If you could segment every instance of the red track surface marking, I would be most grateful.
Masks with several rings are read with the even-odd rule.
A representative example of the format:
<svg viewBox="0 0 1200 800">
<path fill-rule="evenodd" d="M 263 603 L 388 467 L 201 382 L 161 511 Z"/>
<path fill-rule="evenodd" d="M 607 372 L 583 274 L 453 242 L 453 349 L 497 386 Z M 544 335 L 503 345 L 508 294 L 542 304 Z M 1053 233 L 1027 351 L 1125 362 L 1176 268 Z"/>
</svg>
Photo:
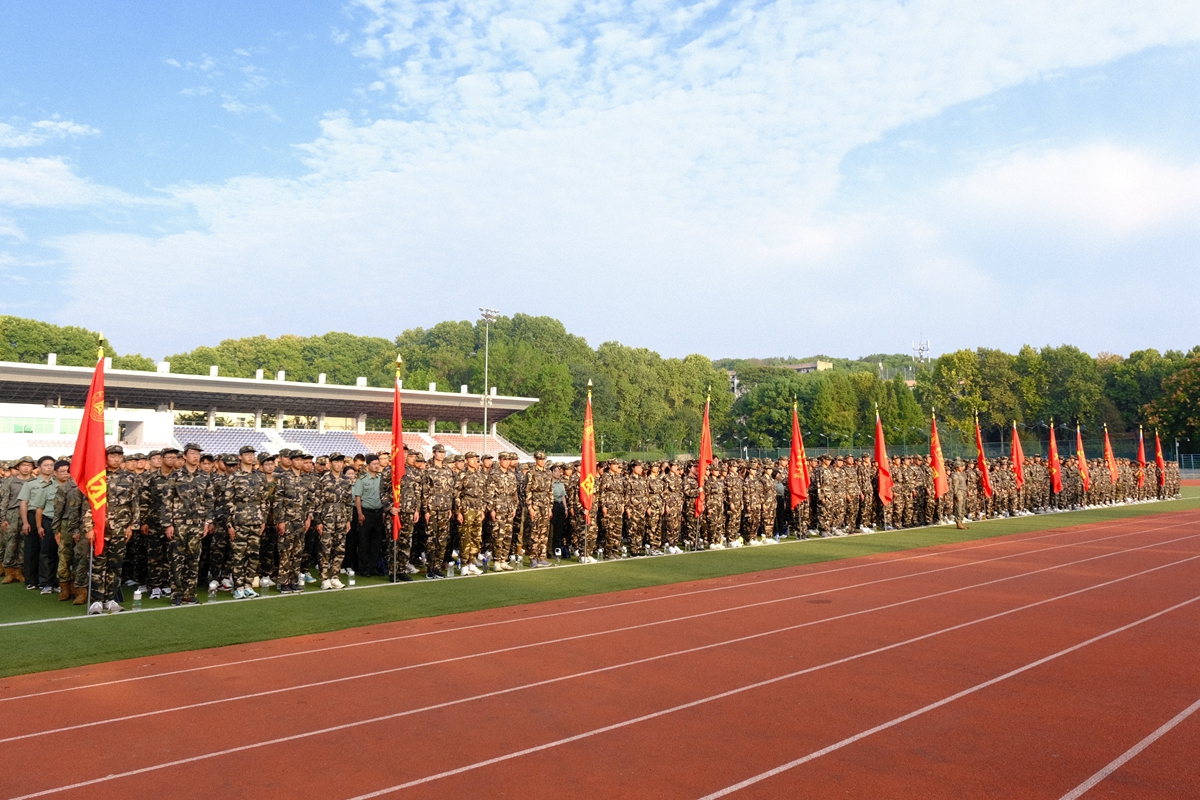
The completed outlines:
<svg viewBox="0 0 1200 800">
<path fill-rule="evenodd" d="M 1090 790 L 1148 747 L 1161 738 L 1195 712 L 1200 709 L 1200 700 L 1197 700 L 1124 753 L 1068 793 L 1064 794 L 1060 800 L 1075 800 Z"/>
<path fill-rule="evenodd" d="M 452 622 L 473 625 L 520 619 L 529 624 L 502 624 L 449 636 L 395 637 L 452 627 L 425 620 L 290 641 L 271 654 L 367 641 L 383 632 L 394 641 L 375 647 L 307 652 L 304 661 L 272 661 L 18 700 L 0 720 L 0 732 L 13 736 L 42 729 L 46 720 L 97 721 L 131 708 L 147 710 L 294 685 L 298 668 L 304 682 L 449 658 L 455 662 L 183 711 L 166 718 L 120 722 L 5 744 L 9 763 L 31 763 L 48 751 L 72 753 L 59 770 L 8 770 L 5 794 L 105 797 L 135 792 L 177 798 L 233 793 L 269 796 L 348 798 L 503 757 L 493 764 L 415 786 L 406 794 L 448 796 L 471 792 L 493 796 L 700 797 L 969 689 L 989 685 L 746 790 L 796 797 L 794 778 L 877 747 L 919 783 L 925 763 L 892 753 L 895 738 L 926 725 L 960 723 L 990 730 L 987 713 L 962 711 L 991 704 L 1012 714 L 1024 696 L 1037 693 L 1048 717 L 1070 715 L 1076 697 L 1061 690 L 1084 662 L 1092 672 L 1118 667 L 1151 675 L 1155 664 L 1188 682 L 1178 659 L 1200 662 L 1170 631 L 1195 626 L 1200 604 L 1163 611 L 1193 599 L 1200 576 L 1200 513 L 1186 512 L 1121 522 L 1146 526 L 1106 542 L 1108 526 L 1061 534 L 1071 547 L 1037 546 L 1029 535 L 989 541 L 995 548 L 952 546 L 923 551 L 917 576 L 905 557 L 857 559 L 883 570 L 875 581 L 812 567 L 775 571 L 763 577 L 805 578 L 803 584 L 741 577 L 737 592 L 696 590 L 730 586 L 728 579 L 619 595 L 653 602 L 588 603 L 594 614 L 546 616 L 582 607 L 576 600 L 460 616 Z M 1067 792 L 1195 699 L 1194 683 L 1188 700 L 1105 713 L 1103 703 L 1085 711 L 1127 739 L 1080 754 L 1053 782 Z M 72 685 L 130 677 L 130 668 L 178 669 L 180 664 L 246 658 L 249 646 L 58 673 Z M 478 657 L 482 650 L 511 648 L 583 629 L 588 634 L 624 625 L 628 630 Z M 1110 777 L 1104 787 L 1192 730 L 1188 720 Z M 9 692 L 50 688 L 46 675 L 4 681 Z M 1096 642 L 995 682 L 1003 675 L 1107 633 Z M 647 622 L 723 609 L 708 616 L 645 628 Z M 935 734 L 907 744 L 934 752 L 943 744 Z M 821 796 L 821 785 L 804 782 L 806 796 Z M 536 681 L 558 681 L 537 689 L 513 690 Z M 1160 616 L 1118 633 L 1112 631 L 1156 614 Z M 1057 675 L 1058 688 L 1033 680 Z M 820 591 L 807 601 L 786 597 Z M 103 776 L 139 771 L 111 781 Z M 940 569 L 970 562 L 971 569 Z M 412 713 L 444 702 L 452 706 Z"/>
<path fill-rule="evenodd" d="M 973 551 L 1132 526 L 1145 520 L 1134 519 L 1098 523 L 1061 529 L 1051 533 L 1019 534 L 978 543 L 965 543 L 924 548 L 917 555 L 894 553 L 862 557 L 826 570 L 817 565 L 778 569 L 762 573 L 678 584 L 669 586 L 496 609 L 446 617 L 422 619 L 256 643 L 101 664 L 5 679 L 0 692 L 16 691 L 0 698 L 0 703 L 72 691 L 110 687 L 117 684 L 170 677 L 209 670 L 230 668 L 301 656 L 316 656 L 319 660 L 336 651 L 383 645 L 447 633 L 465 633 L 517 623 L 563 618 L 590 612 L 601 612 L 734 590 L 758 590 L 763 584 L 780 583 L 929 558 L 952 558 Z M 1186 512 L 1158 515 L 1154 518 L 1164 524 L 1135 531 L 1131 535 L 1182 526 L 1189 522 L 1170 524 L 1170 519 L 1190 519 Z M 446 619 L 468 620 L 461 625 L 446 627 Z M 607 603 L 598 602 L 608 596 L 630 598 Z"/>
<path fill-rule="evenodd" d="M 215 706 L 238 701 L 254 700 L 285 692 L 314 689 L 351 680 L 369 679 L 422 667 L 439 666 L 461 660 L 497 655 L 527 648 L 560 644 L 600 634 L 583 634 L 494 650 L 449 657 L 440 661 L 407 665 L 369 673 L 355 673 L 348 676 L 263 690 L 247 694 L 235 694 L 184 704 L 131 713 L 127 709 L 117 716 L 0 738 L 0 744 L 81 729 Z M 737 644 L 762 636 L 775 634 L 940 597 L 964 591 L 1113 556 L 1116 553 L 1105 553 L 1043 568 L 1006 576 L 847 613 L 836 616 L 746 635 L 733 639 L 655 655 L 638 663 L 654 659 L 680 656 L 707 648 Z M 541 685 L 573 679 L 604 670 L 633 666 L 630 661 L 580 673 L 540 681 Z M 669 622 L 689 621 L 718 612 L 704 612 L 696 615 L 673 618 Z M 1146 545 L 1117 552 L 1127 552 L 1170 544 L 1180 539 Z M 605 634 L 628 632 L 637 628 L 660 624 L 655 622 L 645 625 L 608 630 Z M 772 600 L 755 604 L 735 607 L 733 611 L 779 602 Z M 813 596 L 816 592 L 781 599 L 790 600 Z M 534 685 L 526 684 L 503 691 L 534 688 Z M 479 698 L 469 699 L 440 704 L 446 706 Z"/>
</svg>

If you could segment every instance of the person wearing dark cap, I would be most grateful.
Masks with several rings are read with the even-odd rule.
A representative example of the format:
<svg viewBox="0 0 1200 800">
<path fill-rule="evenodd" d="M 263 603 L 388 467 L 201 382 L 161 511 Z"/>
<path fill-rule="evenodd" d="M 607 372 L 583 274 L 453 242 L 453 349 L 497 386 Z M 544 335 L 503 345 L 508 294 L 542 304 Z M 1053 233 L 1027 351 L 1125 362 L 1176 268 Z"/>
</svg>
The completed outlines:
<svg viewBox="0 0 1200 800">
<path fill-rule="evenodd" d="M 234 588 L 232 571 L 233 567 L 232 538 L 226 534 L 231 525 L 225 500 L 226 490 L 229 477 L 239 467 L 239 457 L 232 454 L 220 454 L 214 461 L 213 485 L 214 505 L 214 532 L 220 535 L 208 536 L 208 572 L 210 592 L 220 590 L 232 592 Z"/>
<path fill-rule="evenodd" d="M 322 589 L 344 589 L 339 577 L 344 556 L 346 539 L 350 529 L 353 499 L 353 484 L 345 474 L 345 456 L 335 452 L 328 457 L 329 470 L 323 474 L 318 482 L 319 501 L 316 505 L 318 510 L 314 512 L 314 523 L 320 538 L 320 556 L 319 569 Z"/>
<path fill-rule="evenodd" d="M 172 474 L 168 486 L 166 503 L 169 523 L 165 533 L 171 544 L 173 605 L 192 604 L 199 603 L 196 597 L 203 537 L 212 531 L 215 501 L 211 475 L 201 468 L 201 448 L 195 444 L 187 444 L 183 449 L 183 465 Z"/>
<path fill-rule="evenodd" d="M 300 571 L 306 532 L 311 524 L 311 509 L 312 499 L 309 492 L 309 483 L 302 468 L 302 459 L 293 451 L 288 451 L 288 457 L 280 450 L 281 467 L 276 483 L 273 511 L 278 533 L 279 573 L 280 593 L 303 592 Z M 282 468 L 284 464 L 290 465 L 290 468 Z"/>
<path fill-rule="evenodd" d="M 250 599 L 258 596 L 254 589 L 261 539 L 266 523 L 268 499 L 267 480 L 263 473 L 255 469 L 255 448 L 250 444 L 240 449 L 235 470 L 226 477 L 220 503 L 224 508 L 225 530 L 218 530 L 218 534 L 227 534 L 230 544 L 230 564 L 234 599 Z"/>
<path fill-rule="evenodd" d="M 434 579 L 445 577 L 443 570 L 450 531 L 450 522 L 453 512 L 455 488 L 457 477 L 453 469 L 445 463 L 445 447 L 439 443 L 432 447 L 433 463 L 427 466 L 422 475 L 422 497 L 424 504 L 423 514 L 426 524 L 426 537 L 427 578 Z"/>
<path fill-rule="evenodd" d="M 166 505 L 166 496 L 170 475 L 175 471 L 177 451 L 170 446 L 161 451 L 151 451 L 148 461 L 149 469 L 140 477 L 139 516 L 141 534 L 145 540 L 146 560 L 146 583 L 150 590 L 150 599 L 158 599 L 171 594 L 171 563 L 169 543 L 166 536 L 166 529 L 170 523 Z"/>
<path fill-rule="evenodd" d="M 0 538 L 0 551 L 5 572 L 3 583 L 26 582 L 22 566 L 22 547 L 25 537 L 23 531 L 25 519 L 20 510 L 19 496 L 24 485 L 34 479 L 35 464 L 33 458 L 24 455 L 13 464 L 15 472 L 4 480 L 0 496 L 4 499 L 3 522 L 0 526 L 3 534 Z"/>
<path fill-rule="evenodd" d="M 535 466 L 527 475 L 525 490 L 526 503 L 530 520 L 530 565 L 534 567 L 544 567 L 550 565 L 547 554 L 553 508 L 553 475 L 546 467 L 546 453 L 539 451 L 535 453 Z"/>
<path fill-rule="evenodd" d="M 465 575 L 482 575 L 482 561 L 478 559 L 482 549 L 482 529 L 484 512 L 486 504 L 486 492 L 488 477 L 480 468 L 477 454 L 473 451 L 464 454 L 465 469 L 459 474 L 455 488 L 454 511 L 459 524 L 460 542 L 460 553 L 463 565 L 462 570 Z"/>
<path fill-rule="evenodd" d="M 135 494 L 135 478 L 132 473 L 121 469 L 124 459 L 123 450 L 118 444 L 107 448 L 107 475 L 106 514 L 103 553 L 94 555 L 92 560 L 91 585 L 91 602 L 88 608 L 88 614 L 98 614 L 103 612 L 118 613 L 123 610 L 116 600 L 127 544 L 138 521 L 138 506 Z M 94 552 L 95 530 L 87 532 Z"/>
</svg>

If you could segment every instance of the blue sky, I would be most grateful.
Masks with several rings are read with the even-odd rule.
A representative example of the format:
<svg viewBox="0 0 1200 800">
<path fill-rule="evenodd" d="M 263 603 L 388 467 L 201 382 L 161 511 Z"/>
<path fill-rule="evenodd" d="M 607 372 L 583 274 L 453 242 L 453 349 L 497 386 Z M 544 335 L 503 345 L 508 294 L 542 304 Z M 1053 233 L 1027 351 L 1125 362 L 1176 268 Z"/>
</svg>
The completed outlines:
<svg viewBox="0 0 1200 800">
<path fill-rule="evenodd" d="M 351 3 L 214 3 L 198 8 L 154 4 L 8 3 L 0 33 L 0 265 L 6 285 L 0 312 L 103 329 L 119 348 L 155 357 L 233 336 L 341 330 L 391 336 L 405 328 L 472 316 L 479 305 L 557 317 L 594 344 L 613 339 L 675 355 L 859 354 L 905 350 L 921 336 L 938 352 L 964 347 L 1073 342 L 1092 352 L 1191 347 L 1200 341 L 1182 310 L 1200 296 L 1200 7 L 1178 2 L 991 3 L 909 2 L 557 2 L 553 0 L 362 0 Z"/>
</svg>

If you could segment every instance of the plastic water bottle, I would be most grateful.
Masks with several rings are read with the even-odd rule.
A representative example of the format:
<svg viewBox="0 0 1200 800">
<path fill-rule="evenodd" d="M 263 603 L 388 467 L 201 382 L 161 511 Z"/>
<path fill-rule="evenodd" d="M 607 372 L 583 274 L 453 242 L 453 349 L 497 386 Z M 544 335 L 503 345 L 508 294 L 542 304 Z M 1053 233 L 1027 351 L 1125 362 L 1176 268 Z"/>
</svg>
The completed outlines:
<svg viewBox="0 0 1200 800">
<path fill-rule="evenodd" d="M 557 566 L 561 564 L 561 552 L 562 554 L 561 548 L 555 548 L 554 552 L 555 556 L 555 562 Z"/>
<path fill-rule="evenodd" d="M 133 599 L 132 610 L 137 611 L 142 609 L 142 593 L 139 587 L 133 592 Z"/>
<path fill-rule="evenodd" d="M 348 572 L 348 586 L 352 587 L 356 585 L 355 580 L 355 574 L 352 570 Z"/>
<path fill-rule="evenodd" d="M 453 578 L 455 575 L 455 565 L 453 561 L 447 563 L 447 569 L 446 573 L 448 578 Z"/>
</svg>

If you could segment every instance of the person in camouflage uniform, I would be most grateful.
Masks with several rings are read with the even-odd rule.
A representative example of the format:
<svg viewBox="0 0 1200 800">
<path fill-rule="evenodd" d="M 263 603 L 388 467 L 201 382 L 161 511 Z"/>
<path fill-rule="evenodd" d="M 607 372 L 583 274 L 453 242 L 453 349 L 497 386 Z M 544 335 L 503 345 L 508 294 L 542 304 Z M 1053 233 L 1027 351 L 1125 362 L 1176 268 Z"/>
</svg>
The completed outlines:
<svg viewBox="0 0 1200 800">
<path fill-rule="evenodd" d="M 392 466 L 385 468 L 381 474 L 381 485 L 387 489 L 381 493 L 382 508 L 385 525 L 385 536 L 390 539 L 395 529 L 399 529 L 392 545 L 384 548 L 385 562 L 388 575 L 395 574 L 395 581 L 410 582 L 412 573 L 417 571 L 410 561 L 412 551 L 414 530 L 419 520 L 421 504 L 420 495 L 421 481 L 419 464 L 423 465 L 423 457 L 405 447 L 406 468 L 400 484 L 400 508 L 394 508 L 391 486 Z M 393 552 L 395 563 L 393 567 Z"/>
<path fill-rule="evenodd" d="M 852 532 L 861 526 L 860 513 L 863 498 L 859 483 L 859 468 L 853 456 L 851 455 L 846 457 L 843 468 L 844 476 L 844 493 L 846 510 L 844 524 L 845 529 Z"/>
<path fill-rule="evenodd" d="M 60 588 L 59 601 L 73 600 L 75 596 L 76 568 L 79 562 L 79 553 L 87 548 L 78 545 L 81 532 L 81 512 L 82 494 L 74 480 L 68 473 L 65 480 L 60 483 L 56 491 L 54 502 L 52 529 L 58 548 L 58 563 L 57 574 Z M 68 471 L 70 466 L 67 462 L 60 462 Z"/>
<path fill-rule="evenodd" d="M 322 588 L 343 589 L 340 577 L 353 510 L 353 485 L 345 471 L 345 456 L 336 452 L 327 457 L 329 469 L 320 476 L 318 487 L 321 497 L 320 511 L 321 521 L 317 529 L 320 543 L 319 568 Z M 391 464 L 386 469 L 388 475 L 381 485 L 385 490 L 381 492 L 385 521 L 389 520 L 392 497 L 391 486 Z M 403 562 L 399 562 L 401 572 L 407 561 L 407 550 Z M 387 559 L 391 559 L 392 549 L 387 547 Z"/>
<path fill-rule="evenodd" d="M 725 530 L 724 526 L 726 513 L 725 485 L 722 476 L 722 463 L 715 459 L 708 469 L 704 486 L 704 518 L 706 534 L 705 541 L 710 549 L 723 549 L 725 545 Z"/>
<path fill-rule="evenodd" d="M 200 446 L 188 443 L 183 449 L 183 464 L 172 474 L 168 483 L 165 504 L 169 523 L 165 533 L 171 544 L 172 587 L 172 604 L 197 603 L 196 593 L 199 576 L 202 539 L 212 531 L 215 505 L 211 475 L 200 467 Z"/>
<path fill-rule="evenodd" d="M 214 501 L 214 531 L 217 535 L 211 537 L 209 543 L 209 553 L 208 572 L 210 580 L 210 590 L 215 583 L 223 590 L 232 591 L 234 587 L 232 573 L 232 540 L 226 533 L 230 525 L 228 510 L 224 502 L 226 486 L 229 476 L 239 463 L 238 457 L 231 454 L 222 454 L 215 460 L 212 478 Z"/>
<path fill-rule="evenodd" d="M 654 461 L 650 466 L 650 472 L 646 479 L 647 495 L 646 518 L 646 525 L 648 544 L 652 555 L 660 555 L 662 551 L 662 538 L 663 516 L 665 501 L 665 483 L 662 471 L 662 464 Z"/>
<path fill-rule="evenodd" d="M 742 475 L 742 466 L 740 461 L 734 460 L 727 463 L 728 469 L 724 478 L 726 515 L 724 527 L 728 541 L 731 545 L 736 546 L 742 542 L 742 518 L 744 511 L 745 481 Z"/>
<path fill-rule="evenodd" d="M 759 483 L 757 466 L 751 461 L 747 466 L 742 482 L 742 496 L 741 500 L 742 512 L 740 536 L 743 540 L 748 543 L 757 537 L 761 521 L 761 512 L 762 508 L 759 496 Z"/>
<path fill-rule="evenodd" d="M 683 539 L 694 549 L 699 549 L 701 545 L 701 538 L 703 534 L 703 523 L 697 501 L 702 495 L 698 474 L 699 463 L 691 460 L 687 465 L 687 470 L 682 481 L 683 504 L 682 513 Z"/>
<path fill-rule="evenodd" d="M 291 467 L 278 472 L 273 508 L 278 534 L 279 584 L 281 594 L 303 590 L 300 576 L 301 560 L 306 532 L 310 526 L 313 500 L 309 481 L 303 471 L 303 454 L 291 450 L 286 462 Z"/>
<path fill-rule="evenodd" d="M 3 481 L 3 520 L 0 524 L 3 533 L 2 542 L 3 565 L 5 573 L 2 583 L 25 582 L 22 566 L 22 553 L 21 546 L 25 538 L 22 533 L 23 520 L 20 513 L 19 494 L 24 485 L 34 479 L 34 459 L 25 455 L 16 462 L 16 473 L 11 475 Z"/>
<path fill-rule="evenodd" d="M 762 523 L 762 541 L 769 540 L 773 542 L 774 531 L 778 512 L 778 498 L 775 475 L 770 462 L 766 462 L 763 466 L 760 476 L 759 500 L 760 506 L 760 516 Z"/>
<path fill-rule="evenodd" d="M 535 466 L 530 470 L 526 483 L 526 502 L 530 520 L 530 530 L 529 534 L 531 549 L 529 554 L 531 565 L 542 567 L 551 565 L 547 558 L 547 549 L 550 531 L 551 516 L 553 509 L 553 477 L 546 465 L 546 454 L 540 451 L 535 454 Z"/>
<path fill-rule="evenodd" d="M 606 463 L 604 471 L 600 474 L 597 499 L 600 512 L 599 525 L 606 559 L 620 558 L 624 523 L 626 511 L 626 501 L 625 478 L 621 473 L 619 463 L 614 459 Z"/>
<path fill-rule="evenodd" d="M 148 461 L 149 469 L 142 474 L 140 482 L 139 505 L 140 534 L 145 540 L 146 568 L 146 585 L 150 587 L 152 599 L 159 599 L 165 591 L 169 596 L 171 589 L 169 549 L 165 531 L 169 524 L 165 504 L 166 491 L 170 477 L 176 466 L 176 460 L 174 447 L 161 451 L 151 451 Z"/>
<path fill-rule="evenodd" d="M 515 453 L 503 452 L 498 455 L 499 467 L 488 476 L 486 506 L 492 525 L 493 570 L 498 571 L 506 571 L 514 569 L 508 561 L 513 537 L 513 531 L 516 515 L 520 504 L 516 471 L 517 457 Z"/>
<path fill-rule="evenodd" d="M 92 558 L 91 585 L 91 604 L 88 609 L 88 614 L 97 614 L 104 610 L 114 614 L 123 610 L 116 601 L 127 543 L 138 521 L 137 516 L 138 511 L 134 473 L 122 469 L 123 449 L 119 444 L 106 448 L 107 472 L 106 525 L 103 553 Z M 88 540 L 94 544 L 94 530 Z"/>
<path fill-rule="evenodd" d="M 249 599 L 257 596 L 252 584 L 257 576 L 255 553 L 260 550 L 262 534 L 266 524 L 268 497 L 266 476 L 255 469 L 255 448 L 250 444 L 239 449 L 238 468 L 227 476 L 223 484 L 220 504 L 223 508 L 224 528 L 218 528 L 218 535 L 227 533 L 230 541 L 232 578 L 235 599 Z"/>
<path fill-rule="evenodd" d="M 663 475 L 663 537 L 664 547 L 667 552 L 679 552 L 679 544 L 683 515 L 684 498 L 683 491 L 683 466 L 676 460 Z"/>
<path fill-rule="evenodd" d="M 629 546 L 629 554 L 633 556 L 642 555 L 645 550 L 646 524 L 649 500 L 648 493 L 648 485 L 644 472 L 644 464 L 640 461 L 635 460 L 630 463 L 630 473 L 624 477 L 626 529 Z"/>
<path fill-rule="evenodd" d="M 443 570 L 449 538 L 455 491 L 456 474 L 445 462 L 445 447 L 437 443 L 432 449 L 434 462 L 423 471 L 422 497 L 427 536 L 426 550 L 428 579 L 445 577 Z"/>
<path fill-rule="evenodd" d="M 464 574 L 471 575 L 482 574 L 480 555 L 482 551 L 482 529 L 487 499 L 488 476 L 481 470 L 477 453 L 472 451 L 465 454 L 465 469 L 459 474 L 455 487 L 453 509 L 459 525 L 460 537 L 460 556 L 462 560 Z"/>
</svg>

